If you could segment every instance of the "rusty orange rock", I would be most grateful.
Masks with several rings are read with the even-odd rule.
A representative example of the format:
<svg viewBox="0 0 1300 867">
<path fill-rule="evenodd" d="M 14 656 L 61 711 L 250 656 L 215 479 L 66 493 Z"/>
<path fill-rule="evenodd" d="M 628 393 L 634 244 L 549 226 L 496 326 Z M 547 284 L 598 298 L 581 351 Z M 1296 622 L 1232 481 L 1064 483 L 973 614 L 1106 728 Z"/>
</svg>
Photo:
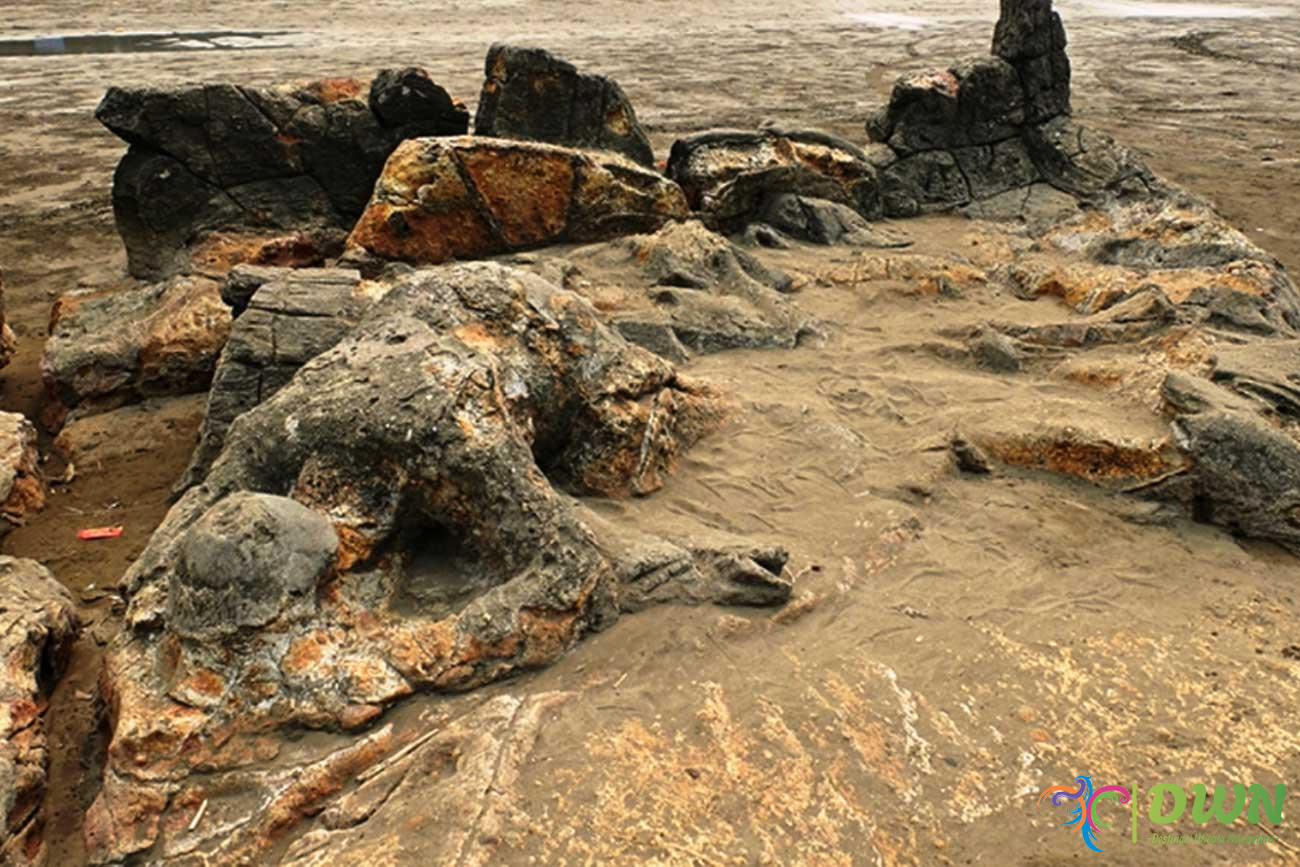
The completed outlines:
<svg viewBox="0 0 1300 867">
<path fill-rule="evenodd" d="M 44 508 L 47 492 L 46 481 L 40 467 L 40 458 L 37 446 L 37 433 L 33 425 L 22 415 L 13 413 L 0 413 L 0 537 L 13 527 L 25 525 L 30 516 Z"/>
<path fill-rule="evenodd" d="M 479 257 L 551 243 L 599 240 L 632 231 L 651 231 L 688 213 L 683 192 L 664 177 L 612 154 L 580 151 L 552 145 L 476 137 L 407 140 L 394 151 L 376 185 L 373 198 L 348 239 L 349 254 L 363 260 L 372 257 L 424 264 Z"/>
</svg>

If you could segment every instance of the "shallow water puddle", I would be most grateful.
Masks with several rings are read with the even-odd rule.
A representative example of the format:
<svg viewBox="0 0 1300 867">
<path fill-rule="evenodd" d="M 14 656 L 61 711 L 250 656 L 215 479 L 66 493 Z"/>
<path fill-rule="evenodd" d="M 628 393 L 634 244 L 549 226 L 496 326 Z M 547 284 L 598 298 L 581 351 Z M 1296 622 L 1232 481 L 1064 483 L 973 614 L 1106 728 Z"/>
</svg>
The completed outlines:
<svg viewBox="0 0 1300 867">
<path fill-rule="evenodd" d="M 0 40 L 0 57 L 83 54 L 135 53 L 189 51 L 235 50 L 282 47 L 288 42 L 277 38 L 291 35 L 286 31 L 204 31 L 200 32 L 93 34 L 59 35 L 30 38 Z"/>
<path fill-rule="evenodd" d="M 1290 14 L 1288 10 L 1275 7 L 1257 7 L 1207 3 L 1154 2 L 1126 2 L 1122 0 L 1093 0 L 1084 4 L 1088 11 L 1113 17 L 1130 18 L 1230 19 L 1265 18 L 1281 17 Z"/>
</svg>

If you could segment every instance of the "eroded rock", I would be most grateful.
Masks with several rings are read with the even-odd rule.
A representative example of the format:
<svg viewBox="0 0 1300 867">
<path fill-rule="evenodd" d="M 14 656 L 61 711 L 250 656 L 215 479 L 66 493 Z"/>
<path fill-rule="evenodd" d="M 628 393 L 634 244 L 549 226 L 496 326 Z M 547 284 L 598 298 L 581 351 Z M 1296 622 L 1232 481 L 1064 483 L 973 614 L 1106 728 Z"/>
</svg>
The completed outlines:
<svg viewBox="0 0 1300 867">
<path fill-rule="evenodd" d="M 586 301 L 531 274 L 481 262 L 414 273 L 398 282 L 337 345 L 308 363 L 272 397 L 236 418 L 207 479 L 180 498 L 124 581 L 132 629 L 117 642 L 107 666 L 114 713 L 105 790 L 87 818 L 97 858 L 107 861 L 153 845 L 159 813 L 190 769 L 238 765 L 257 753 L 259 732 L 282 725 L 350 728 L 365 724 L 389 704 L 416 689 L 463 689 L 551 661 L 589 630 L 606 625 L 622 610 L 657 600 L 770 604 L 790 595 L 781 549 L 736 541 L 680 549 L 654 593 L 622 583 L 633 571 L 549 481 L 603 496 L 644 493 L 660 487 L 681 453 L 717 422 L 717 396 L 604 326 Z M 127 818 L 115 818 L 128 802 L 140 807 Z M 260 291 L 240 320 L 256 312 Z"/>
<path fill-rule="evenodd" d="M 895 84 L 888 106 L 866 122 L 871 140 L 888 145 L 899 158 L 882 169 L 880 184 L 884 214 L 903 217 L 956 208 L 973 208 L 983 215 L 1036 221 L 1042 218 L 1042 199 L 1025 193 L 1044 183 L 1077 198 L 1096 200 L 1126 194 L 1147 195 L 1156 179 L 1133 154 L 1106 137 L 1070 120 L 1070 71 L 1064 27 L 1050 0 L 1003 0 L 991 57 L 961 62 L 947 69 L 904 77 Z"/>
<path fill-rule="evenodd" d="M 614 151 L 641 165 L 652 167 L 655 159 L 648 139 L 631 104 L 619 84 L 605 76 L 581 73 L 571 64 L 540 48 L 495 44 L 490 48 L 485 61 L 485 81 L 475 117 L 475 135 L 500 138 L 533 140 L 575 148 Z"/>
<path fill-rule="evenodd" d="M 669 224 L 655 234 L 634 236 L 576 252 L 568 261 L 595 274 L 613 274 L 622 291 L 607 290 L 599 297 L 608 323 L 629 340 L 672 360 L 681 361 L 693 354 L 704 354 L 739 348 L 794 347 L 801 338 L 815 333 L 815 323 L 787 296 L 794 289 L 791 276 L 764 264 L 749 253 L 695 221 Z"/>
<path fill-rule="evenodd" d="M 165 88 L 110 88 L 96 110 L 97 119 L 132 146 L 115 171 L 113 194 L 114 212 L 133 276 L 157 280 L 184 271 L 226 269 L 239 262 L 292 266 L 316 265 L 339 252 L 344 235 L 361 213 L 387 157 L 400 141 L 412 134 L 464 134 L 469 115 L 419 69 L 383 71 L 370 86 L 351 79 L 326 80 L 303 86 L 257 88 L 218 84 Z"/>
<path fill-rule="evenodd" d="M 822 132 L 771 128 L 757 131 L 716 130 L 697 134 L 675 141 L 667 164 L 667 174 L 683 188 L 691 204 L 710 227 L 729 232 L 742 230 L 749 222 L 761 221 L 773 198 L 789 194 L 843 204 L 869 219 L 881 216 L 880 190 L 877 165 L 866 151 L 846 141 Z"/>
<path fill-rule="evenodd" d="M 42 566 L 35 561 L 4 556 L 0 558 L 0 813 L 4 818 L 4 834 L 0 844 L 0 862 L 17 867 L 46 864 L 42 803 L 45 793 L 48 765 L 48 753 L 43 718 L 49 696 L 65 669 L 80 628 L 70 593 Z"/>
<path fill-rule="evenodd" d="M 30 517 L 44 507 L 47 495 L 46 480 L 41 470 L 36 429 L 23 415 L 15 413 L 0 413 L 0 537 L 13 528 L 26 524 Z"/>
<path fill-rule="evenodd" d="M 479 258 L 499 253 L 564 242 L 596 241 L 634 232 L 653 231 L 669 221 L 686 217 L 687 207 L 681 189 L 663 177 L 615 155 L 574 150 L 546 144 L 475 137 L 409 140 L 394 152 L 374 189 L 374 196 L 348 239 L 349 258 L 363 263 L 369 260 L 392 260 L 418 264 L 436 264 L 452 259 Z"/>
<path fill-rule="evenodd" d="M 217 364 L 196 449 L 177 489 L 181 492 L 202 480 L 223 446 L 227 430 L 237 416 L 273 396 L 308 361 L 337 344 L 386 287 L 363 282 L 358 272 L 345 269 L 314 269 L 292 270 L 241 266 L 234 269 L 222 284 L 221 295 L 237 314 L 228 341 Z"/>
<path fill-rule="evenodd" d="M 206 390 L 230 329 L 230 312 L 221 299 L 218 283 L 204 277 L 186 276 L 145 288 L 107 295 L 77 294 L 66 296 L 56 305 L 41 367 L 46 394 L 43 423 L 55 432 L 69 419 L 111 410 L 143 398 L 191 393 Z"/>
</svg>

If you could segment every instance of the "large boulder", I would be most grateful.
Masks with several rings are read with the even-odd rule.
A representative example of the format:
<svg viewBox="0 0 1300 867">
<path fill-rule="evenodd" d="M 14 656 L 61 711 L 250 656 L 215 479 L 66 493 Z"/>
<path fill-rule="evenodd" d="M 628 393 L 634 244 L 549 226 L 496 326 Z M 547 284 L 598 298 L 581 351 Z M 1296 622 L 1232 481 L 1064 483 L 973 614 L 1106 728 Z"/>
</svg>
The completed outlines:
<svg viewBox="0 0 1300 867">
<path fill-rule="evenodd" d="M 534 275 L 489 262 L 415 272 L 397 282 L 340 343 L 308 363 L 276 394 L 236 419 L 207 478 L 178 500 L 124 580 L 129 630 L 112 647 L 105 677 L 113 713 L 104 788 L 86 820 L 92 861 L 109 862 L 153 845 L 161 814 L 190 772 L 237 766 L 275 726 L 357 728 L 415 689 L 463 689 L 549 663 L 590 630 L 608 625 L 624 609 L 624 581 L 629 609 L 657 601 L 775 604 L 790 596 L 784 550 L 740 542 L 666 547 L 649 563 L 642 552 L 620 556 L 575 503 L 551 485 L 602 495 L 642 494 L 659 488 L 687 448 L 715 425 L 721 405 L 714 394 L 603 325 L 588 302 Z"/>
<path fill-rule="evenodd" d="M 348 238 L 348 259 L 364 263 L 368 258 L 432 265 L 452 259 L 469 259 L 561 242 L 594 241 L 638 231 L 653 231 L 669 221 L 686 217 L 687 205 L 681 189 L 658 174 L 612 154 L 574 150 L 546 144 L 477 137 L 408 140 L 393 153 L 375 187 L 373 198 Z"/>
<path fill-rule="evenodd" d="M 220 270 L 240 261 L 307 266 L 337 253 L 343 237 L 365 206 L 374 183 L 393 148 L 408 135 L 465 133 L 469 115 L 420 69 L 382 71 L 370 87 L 353 80 L 327 80 L 304 86 L 257 88 L 218 84 L 166 88 L 110 87 L 96 111 L 96 117 L 131 146 L 115 172 L 113 194 L 115 219 L 126 248 L 131 274 L 148 280 L 196 269 Z"/>
<path fill-rule="evenodd" d="M 845 204 L 867 218 L 879 218 L 881 209 L 877 161 L 879 157 L 839 138 L 816 131 L 771 129 L 755 131 L 714 130 L 693 135 L 674 142 L 667 167 L 668 175 L 681 186 L 691 204 L 710 227 L 731 232 L 761 218 L 773 198 L 791 194 Z"/>
<path fill-rule="evenodd" d="M 605 76 L 581 73 L 571 64 L 540 48 L 493 44 L 485 61 L 485 80 L 475 118 L 475 135 L 533 140 L 582 149 L 615 151 L 642 165 L 653 166 L 653 151 L 631 104 L 619 84 Z"/>
<path fill-rule="evenodd" d="M 49 752 L 45 733 L 44 716 L 50 694 L 66 668 L 80 628 L 71 594 L 38 562 L 5 556 L 0 557 L 0 812 L 3 834 L 0 838 L 0 862 L 15 867 L 34 867 L 46 863 L 42 802 L 46 791 Z"/>
<path fill-rule="evenodd" d="M 44 507 L 47 494 L 46 481 L 41 470 L 36 429 L 22 414 L 0 412 L 0 537 L 15 527 L 24 525 L 31 516 Z"/>
<path fill-rule="evenodd" d="M 75 294 L 63 297 L 56 305 L 41 367 L 46 393 L 43 421 L 49 431 L 57 431 L 68 419 L 111 410 L 144 398 L 200 392 L 207 388 L 230 329 L 230 311 L 221 298 L 218 282 L 203 277 L 184 276 L 141 289 L 111 294 Z"/>
</svg>

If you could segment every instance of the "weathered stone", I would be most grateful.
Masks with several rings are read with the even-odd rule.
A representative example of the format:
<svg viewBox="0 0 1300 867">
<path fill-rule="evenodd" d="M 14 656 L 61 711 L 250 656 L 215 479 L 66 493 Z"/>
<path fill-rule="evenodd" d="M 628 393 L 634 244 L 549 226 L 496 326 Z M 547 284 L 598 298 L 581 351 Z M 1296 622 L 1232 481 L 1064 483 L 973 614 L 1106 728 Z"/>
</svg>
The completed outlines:
<svg viewBox="0 0 1300 867">
<path fill-rule="evenodd" d="M 762 212 L 773 195 L 792 194 L 843 203 L 869 219 L 881 216 L 878 170 L 865 151 L 846 141 L 817 131 L 797 131 L 772 128 L 754 132 L 721 130 L 701 133 L 674 142 L 668 164 L 668 175 L 682 186 L 691 204 L 710 227 L 733 232 L 760 218 Z"/>
<path fill-rule="evenodd" d="M 1262 404 L 1278 416 L 1290 420 L 1300 419 L 1300 340 L 1270 340 L 1223 346 L 1216 353 L 1211 374 L 1213 381 L 1229 388 L 1238 394 Z"/>
<path fill-rule="evenodd" d="M 3 818 L 3 834 L 0 838 L 0 862 L 17 867 L 37 867 L 46 863 L 42 801 L 45 794 L 48 764 L 44 717 L 48 699 L 68 663 L 79 629 L 72 596 L 45 568 L 35 561 L 0 556 L 0 814 Z"/>
<path fill-rule="evenodd" d="M 132 146 L 114 173 L 114 214 L 133 276 L 155 279 L 197 269 L 219 270 L 241 261 L 288 265 L 314 265 L 336 252 L 340 231 L 348 229 L 361 213 L 387 156 L 406 135 L 415 131 L 462 132 L 468 116 L 417 69 L 384 72 L 371 88 L 374 103 L 384 111 L 387 122 L 366 105 L 363 83 L 350 80 L 323 81 L 300 87 L 250 88 L 219 84 L 172 88 L 110 88 L 96 110 L 97 119 Z"/>
<path fill-rule="evenodd" d="M 1149 170 L 1131 151 L 1118 145 L 1105 134 L 1077 124 L 1068 117 L 1060 117 L 1043 124 L 1026 128 L 1024 138 L 1029 154 L 1045 181 L 1081 199 L 1099 199 L 1108 195 L 1125 194 L 1146 195 L 1157 181 Z"/>
<path fill-rule="evenodd" d="M 1067 40 L 1064 26 L 1059 15 L 1053 11 L 1051 0 L 1001 0 L 1001 13 L 994 34 L 993 53 L 1014 65 L 1024 87 L 1027 119 L 1032 122 L 1039 122 L 1070 112 L 1070 65 L 1066 54 Z"/>
<path fill-rule="evenodd" d="M 1013 373 L 1020 371 L 1024 354 L 1012 340 L 992 329 L 982 329 L 970 345 L 972 357 L 979 366 L 998 372 Z"/>
<path fill-rule="evenodd" d="M 619 275 L 618 280 L 627 290 L 609 305 L 608 322 L 626 338 L 670 359 L 684 359 L 683 351 L 704 354 L 737 348 L 794 347 L 802 337 L 814 332 L 813 322 L 785 296 L 792 290 L 792 279 L 785 273 L 766 266 L 744 250 L 695 221 L 670 224 L 653 235 L 635 236 L 577 252 L 570 260 L 577 265 Z"/>
<path fill-rule="evenodd" d="M 139 460 L 141 456 L 162 450 L 170 443 L 191 440 L 202 421 L 207 398 L 202 392 L 178 397 L 152 398 L 108 412 L 79 418 L 65 425 L 54 442 L 55 449 L 80 472 L 88 468 L 108 467 L 122 461 Z"/>
<path fill-rule="evenodd" d="M 895 84 L 888 106 L 870 131 L 874 140 L 887 143 L 898 153 L 904 155 L 930 150 L 992 145 L 1017 137 L 1026 121 L 1023 90 L 1015 69 L 1008 63 L 995 57 L 958 64 L 947 71 L 904 77 Z"/>
<path fill-rule="evenodd" d="M 1051 472 L 1099 485 L 1124 488 L 1163 479 L 1186 468 L 1188 462 L 1169 439 L 1145 439 L 1080 425 L 1041 425 L 1022 430 L 1011 427 L 1015 422 L 1007 422 L 990 428 L 973 430 L 966 438 L 988 456 L 1001 463 L 1025 469 Z"/>
<path fill-rule="evenodd" d="M 955 157 L 947 151 L 930 151 L 903 158 L 888 168 L 881 176 L 881 191 L 884 215 L 891 217 L 914 217 L 924 213 L 945 210 L 969 203 L 972 198 L 969 185 Z"/>
<path fill-rule="evenodd" d="M 840 244 L 869 247 L 904 247 L 912 243 L 898 232 L 875 227 L 857 212 L 845 205 L 830 201 L 785 193 L 770 196 L 763 207 L 762 220 L 773 228 L 795 239 L 826 245 Z"/>
<path fill-rule="evenodd" d="M 47 494 L 46 481 L 41 470 L 36 429 L 22 414 L 0 412 L 0 537 L 11 529 L 26 524 L 29 518 L 44 507 Z"/>
<path fill-rule="evenodd" d="M 485 63 L 485 81 L 475 117 L 475 135 L 501 138 L 533 140 L 575 148 L 613 151 L 649 168 L 655 163 L 651 146 L 631 104 L 618 83 L 604 76 L 581 73 L 571 64 L 542 49 L 498 44 L 490 47 Z"/>
<path fill-rule="evenodd" d="M 173 567 L 168 595 L 167 621 L 172 631 L 185 638 L 197 640 L 218 640 L 286 618 L 303 618 L 315 612 L 317 584 L 333 564 L 339 541 L 328 519 L 290 499 L 241 491 L 233 493 L 209 510 L 186 531 L 178 546 L 179 561 Z"/>
<path fill-rule="evenodd" d="M 590 630 L 608 625 L 620 611 L 658 600 L 769 604 L 789 597 L 784 551 L 736 540 L 681 549 L 670 574 L 630 589 L 623 582 L 634 571 L 594 529 L 600 522 L 552 488 L 549 478 L 582 492 L 618 495 L 656 490 L 683 451 L 717 422 L 719 402 L 708 390 L 677 375 L 671 365 L 617 337 L 582 299 L 527 272 L 483 262 L 415 272 L 399 280 L 337 345 L 310 361 L 276 394 L 236 419 L 206 480 L 179 499 L 125 579 L 131 629 L 113 645 L 105 674 L 114 711 L 105 788 L 86 820 L 97 861 L 110 861 L 152 846 L 175 787 L 195 768 L 218 769 L 256 761 L 261 734 L 277 726 L 351 727 L 416 689 L 463 689 L 548 663 Z M 113 818 L 122 803 L 140 806 L 129 818 Z M 240 320 L 256 314 L 267 283 Z"/>
<path fill-rule="evenodd" d="M 370 110 L 384 127 L 395 130 L 401 139 L 429 136 L 464 135 L 468 130 L 469 116 L 464 106 L 456 101 L 440 86 L 434 82 L 427 71 L 418 67 L 381 70 L 371 84 L 369 95 Z"/>
<path fill-rule="evenodd" d="M 46 393 L 43 422 L 50 431 L 57 431 L 67 420 L 116 408 L 147 397 L 187 394 L 206 389 L 230 329 L 230 310 L 222 303 L 217 282 L 202 277 L 179 277 L 147 288 L 108 295 L 76 294 L 63 297 L 56 305 L 41 367 Z"/>
<path fill-rule="evenodd" d="M 410 140 L 394 152 L 375 187 L 374 197 L 349 237 L 350 260 L 393 260 L 421 264 L 437 264 L 453 258 L 473 258 L 560 242 L 594 241 L 638 231 L 653 231 L 668 221 L 686 216 L 686 203 L 681 190 L 661 176 L 612 154 L 577 151 L 552 145 L 476 137 Z"/>
<path fill-rule="evenodd" d="M 1192 512 L 1199 518 L 1252 538 L 1267 539 L 1300 553 L 1300 441 L 1250 414 L 1214 409 L 1183 414 L 1173 424 L 1178 444 L 1194 464 L 1190 476 Z"/>
<path fill-rule="evenodd" d="M 883 171 L 882 190 L 886 215 L 901 216 L 961 207 L 1010 195 L 1044 181 L 1078 198 L 1095 199 L 1109 194 L 1148 194 L 1154 178 L 1137 159 L 1105 137 L 1070 122 L 1070 72 L 1064 27 L 1048 0 L 1004 0 L 994 39 L 994 57 L 964 62 L 941 71 L 908 76 L 897 81 L 887 106 L 867 119 L 866 130 L 873 141 L 888 145 L 900 159 Z M 1012 197 L 978 214 L 994 218 L 1016 207 L 1007 215 L 1020 220 L 1031 197 L 1028 193 L 1017 202 Z"/>
<path fill-rule="evenodd" d="M 228 341 L 216 365 L 198 444 L 177 490 L 181 492 L 202 480 L 223 446 L 227 430 L 236 417 L 274 395 L 304 363 L 334 346 L 382 292 L 382 287 L 363 283 L 358 272 L 344 269 L 290 270 L 241 266 L 233 270 L 221 287 L 222 296 L 238 313 Z"/>
</svg>

